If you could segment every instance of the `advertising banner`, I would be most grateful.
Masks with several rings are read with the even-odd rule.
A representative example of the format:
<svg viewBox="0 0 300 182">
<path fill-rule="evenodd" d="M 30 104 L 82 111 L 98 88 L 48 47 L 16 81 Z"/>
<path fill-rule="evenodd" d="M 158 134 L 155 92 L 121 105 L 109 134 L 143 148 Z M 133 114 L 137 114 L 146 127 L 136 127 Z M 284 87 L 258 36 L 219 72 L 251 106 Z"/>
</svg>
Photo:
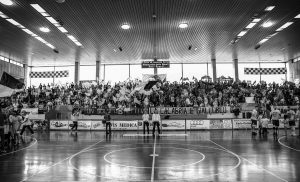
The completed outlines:
<svg viewBox="0 0 300 182">
<path fill-rule="evenodd" d="M 223 121 L 221 120 L 210 120 L 210 129 L 223 129 Z"/>
<path fill-rule="evenodd" d="M 23 110 L 32 114 L 38 114 L 38 108 L 24 108 L 23 107 L 22 112 Z"/>
<path fill-rule="evenodd" d="M 223 120 L 223 128 L 226 129 L 232 129 L 232 120 L 228 119 L 229 120 Z"/>
<path fill-rule="evenodd" d="M 105 124 L 101 121 L 91 121 L 91 130 L 105 130 L 105 126 L 106 128 Z"/>
<path fill-rule="evenodd" d="M 165 130 L 183 130 L 185 129 L 185 120 L 163 120 L 162 123 L 162 129 Z M 186 128 L 188 129 L 191 127 L 187 126 Z"/>
<path fill-rule="evenodd" d="M 249 119 L 233 119 L 233 128 L 236 129 L 251 129 L 251 120 Z"/>
<path fill-rule="evenodd" d="M 136 130 L 139 128 L 137 127 L 142 128 L 142 122 L 138 122 L 137 120 L 133 120 L 131 121 L 112 121 L 112 130 Z"/>
<path fill-rule="evenodd" d="M 191 130 L 198 129 L 209 129 L 210 127 L 210 120 L 189 120 L 186 122 L 190 124 L 190 128 Z"/>
<path fill-rule="evenodd" d="M 91 122 L 93 121 L 89 121 L 83 120 L 85 121 L 78 121 L 78 130 L 91 130 Z M 71 120 L 69 123 L 69 127 L 70 127 L 74 124 L 73 123 Z"/>
<path fill-rule="evenodd" d="M 69 121 L 65 120 L 51 120 L 50 123 L 50 129 L 53 130 L 68 130 L 69 128 Z"/>
</svg>

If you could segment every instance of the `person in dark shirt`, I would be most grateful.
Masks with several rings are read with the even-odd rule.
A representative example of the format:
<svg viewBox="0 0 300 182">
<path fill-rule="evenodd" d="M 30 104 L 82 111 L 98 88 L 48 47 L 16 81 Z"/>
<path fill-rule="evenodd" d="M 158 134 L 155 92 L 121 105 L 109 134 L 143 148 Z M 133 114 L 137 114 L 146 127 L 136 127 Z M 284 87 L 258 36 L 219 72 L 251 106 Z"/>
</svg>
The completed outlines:
<svg viewBox="0 0 300 182">
<path fill-rule="evenodd" d="M 1 152 L 5 152 L 4 148 L 5 146 L 5 141 L 4 126 L 5 116 L 2 112 L 2 108 L 0 106 L 0 131 L 1 143 L 1 147 L 0 145 L 1 149 Z"/>
<path fill-rule="evenodd" d="M 104 118 L 104 120 L 106 124 L 106 134 L 111 134 L 111 118 L 109 110 L 107 108 Z"/>
</svg>

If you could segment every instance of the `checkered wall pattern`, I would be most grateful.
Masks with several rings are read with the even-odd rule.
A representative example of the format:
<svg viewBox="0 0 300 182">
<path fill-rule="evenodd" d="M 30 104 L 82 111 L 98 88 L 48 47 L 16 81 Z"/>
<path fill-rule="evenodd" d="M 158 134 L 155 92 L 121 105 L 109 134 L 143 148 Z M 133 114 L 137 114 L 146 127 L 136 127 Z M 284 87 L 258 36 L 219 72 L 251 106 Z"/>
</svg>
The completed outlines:
<svg viewBox="0 0 300 182">
<path fill-rule="evenodd" d="M 29 78 L 54 78 L 52 77 L 58 78 L 65 77 L 69 77 L 69 71 L 67 70 L 63 70 L 65 71 L 57 71 L 53 72 L 55 71 L 38 72 L 30 72 L 29 76 L 31 77 Z"/>
<path fill-rule="evenodd" d="M 265 75 L 280 74 L 286 74 L 287 71 L 286 68 L 244 68 L 244 74 L 258 75 L 261 74 Z"/>
</svg>

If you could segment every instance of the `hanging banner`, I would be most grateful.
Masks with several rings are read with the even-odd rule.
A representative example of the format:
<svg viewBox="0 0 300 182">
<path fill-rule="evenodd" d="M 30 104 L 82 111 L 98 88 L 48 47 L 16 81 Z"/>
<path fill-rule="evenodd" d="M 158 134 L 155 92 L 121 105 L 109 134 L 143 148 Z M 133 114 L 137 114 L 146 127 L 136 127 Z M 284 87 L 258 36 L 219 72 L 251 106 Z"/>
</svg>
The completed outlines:
<svg viewBox="0 0 300 182">
<path fill-rule="evenodd" d="M 143 61 L 141 65 L 143 69 L 144 68 L 170 68 L 170 61 Z"/>
<path fill-rule="evenodd" d="M 244 74 L 258 75 L 262 74 L 266 75 L 277 74 L 286 74 L 287 71 L 286 68 L 244 68 Z"/>
<path fill-rule="evenodd" d="M 56 78 L 65 77 L 69 77 L 69 71 L 67 70 L 63 70 L 65 71 L 54 71 L 56 72 L 52 71 L 38 72 L 30 72 L 29 76 L 31 77 L 29 78 L 51 78 L 55 77 Z"/>
<path fill-rule="evenodd" d="M 190 129 L 192 130 L 196 129 L 194 130 L 199 129 L 209 129 L 210 127 L 210 120 L 190 120 L 186 121 L 190 124 Z"/>
<path fill-rule="evenodd" d="M 51 120 L 50 123 L 50 129 L 55 130 L 68 130 L 69 128 L 69 121 L 65 120 Z"/>
</svg>

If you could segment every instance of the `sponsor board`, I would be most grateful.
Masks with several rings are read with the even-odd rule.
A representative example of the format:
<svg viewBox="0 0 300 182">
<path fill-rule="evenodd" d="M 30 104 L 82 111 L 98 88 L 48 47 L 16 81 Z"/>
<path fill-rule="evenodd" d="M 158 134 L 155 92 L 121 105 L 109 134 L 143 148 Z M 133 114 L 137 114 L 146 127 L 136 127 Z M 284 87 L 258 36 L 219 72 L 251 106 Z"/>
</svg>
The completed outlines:
<svg viewBox="0 0 300 182">
<path fill-rule="evenodd" d="M 69 128 L 69 121 L 65 120 L 51 120 L 50 123 L 50 129 L 55 130 L 68 130 Z"/>
<path fill-rule="evenodd" d="M 102 122 L 104 121 L 91 121 L 91 130 L 105 130 L 105 126 L 106 127 L 104 123 Z"/>
<path fill-rule="evenodd" d="M 208 119 L 212 118 L 210 119 L 216 119 L 231 118 L 235 118 L 235 115 L 232 113 L 211 113 L 213 114 L 208 114 L 207 117 Z"/>
<path fill-rule="evenodd" d="M 93 121 L 78 121 L 78 130 L 91 130 L 91 122 Z M 70 127 L 74 124 L 73 123 L 71 120 L 69 123 L 69 127 Z"/>
<path fill-rule="evenodd" d="M 162 129 L 165 130 L 184 130 L 185 128 L 185 120 L 163 120 L 162 123 Z M 186 128 L 188 129 L 189 127 L 187 126 Z M 187 121 L 186 123 L 188 123 Z"/>
<path fill-rule="evenodd" d="M 38 108 L 24 108 L 20 111 L 25 111 L 32 114 L 38 114 Z"/>
<path fill-rule="evenodd" d="M 45 120 L 45 114 L 32 114 L 32 113 L 28 115 L 28 118 L 31 120 Z"/>
<path fill-rule="evenodd" d="M 190 128 L 191 130 L 196 129 L 209 129 L 210 125 L 210 120 L 188 120 L 187 123 L 190 123 Z"/>
<path fill-rule="evenodd" d="M 251 129 L 251 120 L 249 119 L 233 119 L 233 128 L 236 129 Z"/>
<path fill-rule="evenodd" d="M 210 129 L 223 129 L 223 121 L 221 120 L 210 120 Z"/>
<path fill-rule="evenodd" d="M 223 128 L 226 129 L 232 129 L 232 120 L 223 120 Z"/>
<path fill-rule="evenodd" d="M 143 129 L 142 128 L 142 122 L 138 122 L 137 120 L 132 120 L 134 121 L 111 121 L 112 125 L 112 130 L 137 130 L 139 128 Z"/>
</svg>

